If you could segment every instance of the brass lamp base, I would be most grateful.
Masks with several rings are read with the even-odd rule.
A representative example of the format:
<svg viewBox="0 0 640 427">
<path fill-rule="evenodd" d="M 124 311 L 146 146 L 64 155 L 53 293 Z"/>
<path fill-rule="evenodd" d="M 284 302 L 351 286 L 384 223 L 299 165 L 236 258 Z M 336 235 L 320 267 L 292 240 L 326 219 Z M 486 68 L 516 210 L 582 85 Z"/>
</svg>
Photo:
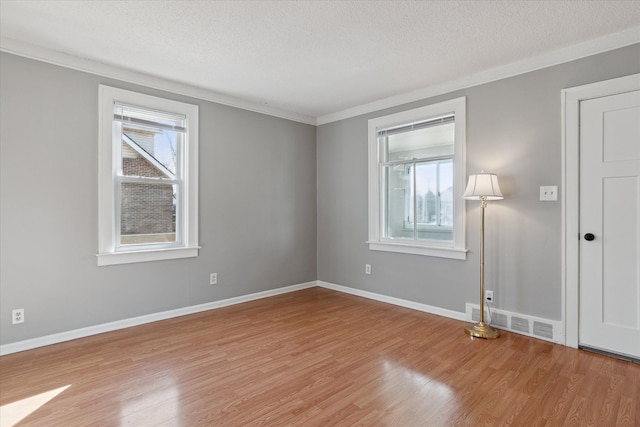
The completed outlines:
<svg viewBox="0 0 640 427">
<path fill-rule="evenodd" d="M 498 338 L 500 334 L 499 330 L 492 327 L 488 324 L 483 322 L 479 322 L 474 324 L 470 324 L 465 327 L 465 333 L 471 336 L 476 337 L 487 339 L 493 339 Z"/>
</svg>

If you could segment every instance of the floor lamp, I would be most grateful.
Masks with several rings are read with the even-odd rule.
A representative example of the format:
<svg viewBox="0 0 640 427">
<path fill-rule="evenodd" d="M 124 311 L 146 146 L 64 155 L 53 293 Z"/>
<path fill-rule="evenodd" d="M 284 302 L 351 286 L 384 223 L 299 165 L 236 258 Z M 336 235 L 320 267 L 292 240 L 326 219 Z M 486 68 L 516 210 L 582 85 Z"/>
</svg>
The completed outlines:
<svg viewBox="0 0 640 427">
<path fill-rule="evenodd" d="M 467 200 L 479 200 L 482 202 L 481 209 L 481 235 L 480 258 L 480 321 L 474 324 L 470 324 L 465 327 L 465 333 L 471 336 L 488 339 L 499 338 L 499 331 L 488 324 L 484 322 L 484 239 L 485 217 L 485 210 L 487 206 L 486 200 L 498 200 L 503 199 L 498 183 L 497 175 L 481 172 L 480 174 L 470 175 L 467 187 L 462 197 Z"/>
</svg>

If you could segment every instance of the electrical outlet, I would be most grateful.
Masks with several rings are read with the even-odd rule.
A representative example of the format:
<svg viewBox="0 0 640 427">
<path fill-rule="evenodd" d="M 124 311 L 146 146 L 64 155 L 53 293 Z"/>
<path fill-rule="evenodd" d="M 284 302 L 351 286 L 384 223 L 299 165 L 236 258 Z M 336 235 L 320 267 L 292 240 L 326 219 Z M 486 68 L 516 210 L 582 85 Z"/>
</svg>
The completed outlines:
<svg viewBox="0 0 640 427">
<path fill-rule="evenodd" d="M 371 265 L 369 264 L 365 264 L 365 274 L 370 275 L 371 273 Z"/>
<path fill-rule="evenodd" d="M 24 309 L 20 308 L 22 309 L 18 309 L 12 310 L 12 324 L 16 324 L 23 323 L 25 319 L 24 316 Z"/>
<path fill-rule="evenodd" d="M 485 301 L 488 302 L 493 302 L 494 298 L 494 295 L 492 290 L 485 290 Z"/>
<path fill-rule="evenodd" d="M 558 199 L 558 187 L 556 186 L 541 186 L 540 189 L 540 201 L 557 201 Z"/>
<path fill-rule="evenodd" d="M 211 273 L 210 276 L 210 285 L 217 285 L 218 281 L 217 280 L 217 273 Z"/>
</svg>

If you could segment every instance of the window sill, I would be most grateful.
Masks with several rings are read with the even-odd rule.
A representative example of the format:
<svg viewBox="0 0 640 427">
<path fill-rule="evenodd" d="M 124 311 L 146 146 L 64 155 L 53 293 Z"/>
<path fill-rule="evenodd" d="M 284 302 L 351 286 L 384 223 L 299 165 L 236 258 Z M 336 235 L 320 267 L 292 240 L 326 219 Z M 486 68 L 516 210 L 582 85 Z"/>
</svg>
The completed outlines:
<svg viewBox="0 0 640 427">
<path fill-rule="evenodd" d="M 466 260 L 468 250 L 463 248 L 428 246 L 420 246 L 403 243 L 377 242 L 367 242 L 369 245 L 369 250 L 383 251 L 436 257 L 462 260 Z"/>
<path fill-rule="evenodd" d="M 191 247 L 187 248 L 169 248 L 149 250 L 139 251 L 102 253 L 97 254 L 98 266 L 104 266 L 122 264 L 143 262 L 164 260 L 197 257 L 198 253 L 199 247 Z"/>
</svg>

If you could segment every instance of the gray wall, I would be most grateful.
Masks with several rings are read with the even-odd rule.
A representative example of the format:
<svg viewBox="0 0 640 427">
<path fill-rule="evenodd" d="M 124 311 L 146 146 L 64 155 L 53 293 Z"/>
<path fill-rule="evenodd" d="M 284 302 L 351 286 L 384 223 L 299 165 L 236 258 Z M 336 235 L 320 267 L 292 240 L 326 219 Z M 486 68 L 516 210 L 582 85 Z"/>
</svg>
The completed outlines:
<svg viewBox="0 0 640 427">
<path fill-rule="evenodd" d="M 467 262 L 367 250 L 367 119 L 461 96 L 467 95 L 467 172 L 492 171 L 499 175 L 505 200 L 491 203 L 487 212 L 487 285 L 496 291 L 496 305 L 500 308 L 557 320 L 561 315 L 561 202 L 538 202 L 538 186 L 561 184 L 560 89 L 640 72 L 640 44 L 588 58 L 323 126 L 318 128 L 212 103 L 175 95 L 6 54 L 0 54 L 0 344 L 4 344 L 128 318 L 301 283 L 317 279 L 462 312 L 465 303 L 478 301 L 479 203 L 467 202 Z M 200 105 L 200 242 L 202 246 L 199 258 L 103 267 L 96 267 L 97 235 L 98 96 L 97 85 L 101 83 Z M 14 308 L 25 308 L 26 323 L 11 326 L 10 313 Z M 220 286 L 208 286 L 208 273 L 218 271 Z M 364 263 L 373 264 L 372 276 L 364 275 Z"/>
<path fill-rule="evenodd" d="M 477 303 L 479 298 L 479 240 L 480 206 L 478 202 L 467 202 L 467 246 L 470 250 L 466 261 L 372 251 L 368 251 L 367 150 L 367 119 L 463 96 L 467 96 L 467 174 L 484 171 L 497 173 L 505 200 L 488 203 L 486 230 L 486 286 L 495 291 L 496 306 L 503 309 L 555 320 L 561 320 L 561 202 L 539 202 L 539 185 L 558 185 L 561 194 L 561 89 L 640 72 L 640 44 L 631 46 L 575 61 L 385 110 L 320 126 L 317 131 L 318 207 L 318 276 L 319 280 L 462 312 L 465 302 Z M 364 275 L 364 263 L 372 264 L 372 275 Z"/>
<path fill-rule="evenodd" d="M 0 342 L 4 344 L 133 317 L 316 280 L 316 166 L 315 127 L 199 100 L 175 95 L 2 53 L 0 57 L 0 144 L 1 243 L 0 252 Z M 96 266 L 97 239 L 98 87 L 101 83 L 196 104 L 200 107 L 200 142 L 199 177 L 200 195 L 199 224 L 200 256 L 196 258 L 103 267 Z M 11 326 L 10 313 L 14 308 L 25 308 L 26 323 Z M 208 284 L 210 272 L 218 272 L 219 285 L 213 287 Z"/>
</svg>

